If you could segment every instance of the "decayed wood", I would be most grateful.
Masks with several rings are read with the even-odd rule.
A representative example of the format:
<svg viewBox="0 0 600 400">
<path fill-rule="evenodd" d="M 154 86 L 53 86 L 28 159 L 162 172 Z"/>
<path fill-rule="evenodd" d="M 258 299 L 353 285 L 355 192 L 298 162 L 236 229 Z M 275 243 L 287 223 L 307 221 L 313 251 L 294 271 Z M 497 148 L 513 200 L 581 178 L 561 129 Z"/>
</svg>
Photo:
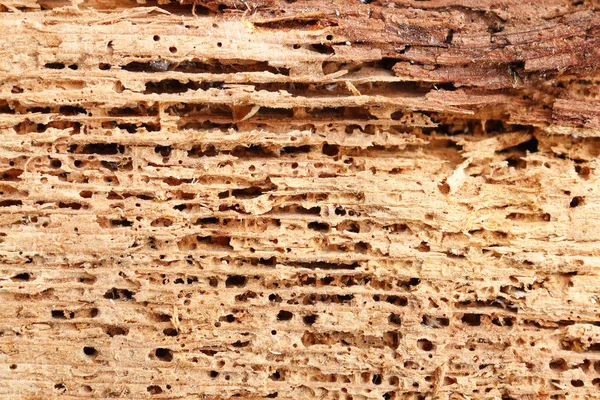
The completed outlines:
<svg viewBox="0 0 600 400">
<path fill-rule="evenodd" d="M 4 398 L 94 397 L 171 398 L 486 399 L 596 399 L 600 390 L 600 332 L 599 305 L 600 219 L 598 175 L 600 147 L 600 12 L 592 1 L 394 1 L 223 0 L 217 1 L 0 0 L 0 395 Z"/>
</svg>

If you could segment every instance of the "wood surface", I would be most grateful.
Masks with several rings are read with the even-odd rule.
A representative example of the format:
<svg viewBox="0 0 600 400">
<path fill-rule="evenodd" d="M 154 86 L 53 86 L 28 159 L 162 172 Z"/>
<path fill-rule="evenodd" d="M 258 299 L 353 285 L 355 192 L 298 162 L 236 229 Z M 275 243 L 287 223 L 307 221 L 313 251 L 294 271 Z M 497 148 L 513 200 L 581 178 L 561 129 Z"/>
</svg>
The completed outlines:
<svg viewBox="0 0 600 400">
<path fill-rule="evenodd" d="M 285 0 L 155 1 L 77 0 L 0 0 L 0 399 L 150 398 L 155 399 L 600 399 L 600 72 L 600 4 L 589 0 L 429 0 Z"/>
</svg>

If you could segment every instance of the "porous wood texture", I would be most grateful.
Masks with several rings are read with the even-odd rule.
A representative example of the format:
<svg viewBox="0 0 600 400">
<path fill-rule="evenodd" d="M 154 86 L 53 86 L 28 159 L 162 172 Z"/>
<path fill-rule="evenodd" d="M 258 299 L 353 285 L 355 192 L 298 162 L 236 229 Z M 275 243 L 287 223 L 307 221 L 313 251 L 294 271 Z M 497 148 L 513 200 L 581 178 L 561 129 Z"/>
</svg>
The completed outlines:
<svg viewBox="0 0 600 400">
<path fill-rule="evenodd" d="M 416 1 L 302 0 L 146 2 L 95 0 L 0 0 L 0 397 L 10 399 L 95 398 L 468 399 L 592 399 L 600 397 L 600 209 L 599 205 L 600 103 L 600 14 L 595 1 L 449 0 Z"/>
</svg>

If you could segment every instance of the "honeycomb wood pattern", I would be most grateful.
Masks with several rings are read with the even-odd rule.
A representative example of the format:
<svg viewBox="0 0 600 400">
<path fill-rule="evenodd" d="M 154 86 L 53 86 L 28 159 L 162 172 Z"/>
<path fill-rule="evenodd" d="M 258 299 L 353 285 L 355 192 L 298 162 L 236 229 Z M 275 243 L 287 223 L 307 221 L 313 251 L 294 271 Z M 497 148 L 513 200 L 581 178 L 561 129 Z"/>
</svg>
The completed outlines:
<svg viewBox="0 0 600 400">
<path fill-rule="evenodd" d="M 8 399 L 142 398 L 169 399 L 600 399 L 600 171 L 600 75 L 600 12 L 596 1 L 396 0 L 222 0 L 218 1 L 0 0 L 0 397 Z"/>
</svg>

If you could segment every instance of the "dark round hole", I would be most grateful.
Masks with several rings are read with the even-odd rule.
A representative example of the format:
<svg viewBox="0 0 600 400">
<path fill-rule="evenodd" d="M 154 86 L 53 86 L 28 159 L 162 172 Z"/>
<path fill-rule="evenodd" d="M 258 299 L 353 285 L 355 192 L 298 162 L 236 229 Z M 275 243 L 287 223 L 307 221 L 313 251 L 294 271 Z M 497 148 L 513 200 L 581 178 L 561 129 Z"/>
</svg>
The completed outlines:
<svg viewBox="0 0 600 400">
<path fill-rule="evenodd" d="M 158 35 L 154 35 L 153 38 L 154 41 L 158 41 L 160 40 L 160 36 Z"/>
<path fill-rule="evenodd" d="M 154 395 L 161 394 L 163 391 L 161 387 L 157 385 L 152 385 L 147 387 L 147 391 L 152 395 Z"/>
<path fill-rule="evenodd" d="M 290 311 L 281 310 L 277 315 L 277 319 L 280 321 L 284 321 L 291 320 L 293 317 L 293 313 L 289 312 Z"/>
<path fill-rule="evenodd" d="M 156 357 L 162 361 L 168 362 L 172 361 L 173 357 L 173 351 L 169 349 L 165 348 L 156 348 L 155 353 Z"/>
<path fill-rule="evenodd" d="M 328 156 L 336 156 L 339 152 L 339 145 L 333 145 L 326 143 L 323 144 L 322 153 Z"/>
<path fill-rule="evenodd" d="M 163 330 L 163 334 L 166 336 L 177 336 L 178 334 L 178 333 L 177 329 L 173 328 L 166 328 Z"/>
<path fill-rule="evenodd" d="M 417 342 L 417 344 L 418 348 L 424 351 L 432 351 L 434 348 L 434 346 L 432 342 L 426 339 L 419 339 Z"/>
<path fill-rule="evenodd" d="M 88 356 L 93 356 L 97 354 L 97 350 L 95 348 L 91 347 L 84 347 L 83 350 L 84 354 Z"/>
<path fill-rule="evenodd" d="M 583 197 L 579 196 L 574 196 L 576 197 L 573 197 L 570 203 L 570 207 L 573 208 L 577 207 L 583 204 Z"/>
</svg>

